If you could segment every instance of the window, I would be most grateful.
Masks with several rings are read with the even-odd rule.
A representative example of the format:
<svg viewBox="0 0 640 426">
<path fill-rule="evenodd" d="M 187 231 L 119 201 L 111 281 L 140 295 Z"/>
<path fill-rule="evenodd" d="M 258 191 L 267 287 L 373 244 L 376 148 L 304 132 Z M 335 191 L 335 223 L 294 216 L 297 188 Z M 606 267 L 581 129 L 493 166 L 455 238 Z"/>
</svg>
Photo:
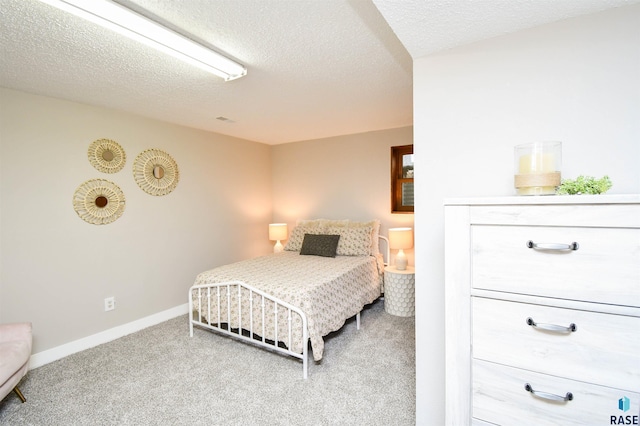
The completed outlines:
<svg viewBox="0 0 640 426">
<path fill-rule="evenodd" d="M 391 147 L 391 195 L 392 213 L 414 213 L 414 174 L 413 151 L 413 145 Z"/>
</svg>

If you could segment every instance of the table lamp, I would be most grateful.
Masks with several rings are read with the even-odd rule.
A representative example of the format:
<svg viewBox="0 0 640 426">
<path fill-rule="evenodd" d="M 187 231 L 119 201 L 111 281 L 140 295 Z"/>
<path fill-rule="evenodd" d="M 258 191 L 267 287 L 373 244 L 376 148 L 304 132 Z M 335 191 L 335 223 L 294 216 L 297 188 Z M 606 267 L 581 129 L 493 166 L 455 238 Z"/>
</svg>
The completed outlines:
<svg viewBox="0 0 640 426">
<path fill-rule="evenodd" d="M 269 239 L 273 241 L 278 241 L 274 246 L 274 253 L 282 252 L 284 248 L 281 241 L 287 239 L 287 223 L 274 223 L 269 225 Z"/>
<path fill-rule="evenodd" d="M 412 248 L 413 244 L 413 237 L 412 228 L 405 227 L 401 228 L 389 228 L 389 245 L 390 249 L 398 249 L 399 251 L 395 259 L 395 266 L 397 270 L 406 270 L 407 265 L 408 263 L 407 258 L 403 250 Z"/>
</svg>

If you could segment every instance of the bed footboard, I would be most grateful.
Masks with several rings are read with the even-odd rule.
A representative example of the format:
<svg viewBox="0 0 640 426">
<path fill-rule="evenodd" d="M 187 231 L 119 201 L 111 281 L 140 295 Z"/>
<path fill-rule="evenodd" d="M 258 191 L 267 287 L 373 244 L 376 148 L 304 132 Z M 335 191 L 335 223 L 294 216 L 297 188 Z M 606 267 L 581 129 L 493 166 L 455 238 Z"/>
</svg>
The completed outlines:
<svg viewBox="0 0 640 426">
<path fill-rule="evenodd" d="M 217 332 L 297 358 L 301 359 L 303 364 L 303 379 L 308 378 L 308 344 L 309 336 L 306 315 L 302 310 L 241 281 L 227 282 L 192 286 L 189 290 L 189 318 L 190 336 L 193 337 L 193 329 L 195 325 Z M 294 322 L 301 323 L 302 331 L 301 353 L 294 350 Z"/>
</svg>

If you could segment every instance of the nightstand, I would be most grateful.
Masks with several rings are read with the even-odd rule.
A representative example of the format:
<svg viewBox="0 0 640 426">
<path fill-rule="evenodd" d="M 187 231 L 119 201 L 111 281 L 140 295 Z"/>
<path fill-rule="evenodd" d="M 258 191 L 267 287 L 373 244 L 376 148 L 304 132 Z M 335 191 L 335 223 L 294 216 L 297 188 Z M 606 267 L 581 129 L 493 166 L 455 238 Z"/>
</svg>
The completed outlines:
<svg viewBox="0 0 640 426">
<path fill-rule="evenodd" d="M 415 315 L 415 269 L 409 266 L 404 270 L 398 270 L 392 266 L 386 266 L 384 275 L 385 305 L 384 307 L 386 312 L 393 315 L 406 317 Z"/>
</svg>

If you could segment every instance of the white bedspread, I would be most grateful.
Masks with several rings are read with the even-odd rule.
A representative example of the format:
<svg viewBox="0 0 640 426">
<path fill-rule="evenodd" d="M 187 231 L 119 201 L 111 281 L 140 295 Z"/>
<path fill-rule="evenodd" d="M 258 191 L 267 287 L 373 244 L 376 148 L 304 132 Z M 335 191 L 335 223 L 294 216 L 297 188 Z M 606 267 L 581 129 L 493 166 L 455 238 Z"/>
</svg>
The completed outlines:
<svg viewBox="0 0 640 426">
<path fill-rule="evenodd" d="M 342 327 L 346 320 L 361 311 L 364 306 L 374 301 L 380 296 L 383 271 L 379 258 L 371 256 L 338 256 L 334 258 L 301 255 L 297 252 L 286 251 L 223 266 L 203 272 L 196 277 L 195 285 L 215 283 L 238 280 L 244 282 L 303 310 L 307 316 L 309 333 L 314 360 L 318 361 L 322 358 L 324 346 L 323 336 Z M 289 345 L 286 339 L 288 323 L 284 312 L 278 312 L 278 337 L 295 352 L 302 353 L 302 330 L 300 317 L 293 319 L 293 338 Z M 249 314 L 248 294 L 241 296 L 243 324 Z M 231 314 L 232 318 L 237 317 L 237 296 L 232 293 Z M 222 317 L 227 318 L 227 307 L 226 293 L 221 300 Z M 274 328 L 274 317 L 271 312 L 265 321 L 267 330 Z M 217 306 L 217 295 L 212 294 L 210 302 L 213 306 Z M 254 317 L 259 309 L 254 295 Z M 265 338 L 274 339 L 274 333 L 267 331 Z M 257 318 L 257 326 L 259 330 L 262 326 L 261 319 Z M 194 306 L 198 307 L 195 295 L 193 295 Z M 232 327 L 239 326 L 232 323 Z"/>
</svg>

